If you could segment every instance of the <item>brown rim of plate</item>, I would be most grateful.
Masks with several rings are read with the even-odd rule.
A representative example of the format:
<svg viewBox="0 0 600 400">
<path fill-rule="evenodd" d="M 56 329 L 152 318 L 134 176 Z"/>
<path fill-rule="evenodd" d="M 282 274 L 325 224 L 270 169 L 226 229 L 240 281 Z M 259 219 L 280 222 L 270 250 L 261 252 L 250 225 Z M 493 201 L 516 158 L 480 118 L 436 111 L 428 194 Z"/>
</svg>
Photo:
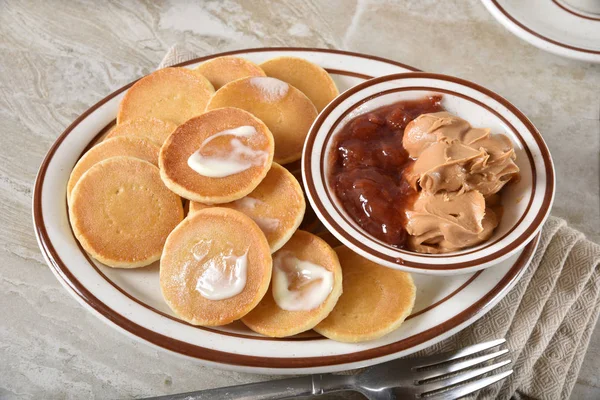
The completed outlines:
<svg viewBox="0 0 600 400">
<path fill-rule="evenodd" d="M 499 4 L 497 0 L 491 0 L 491 1 L 497 9 L 513 23 L 519 27 L 529 33 L 547 42 L 555 45 L 561 47 L 568 49 L 582 52 L 592 54 L 596 54 L 600 55 L 600 50 L 595 50 L 577 47 L 562 43 L 542 35 L 534 31 L 520 22 L 510 14 Z M 570 13 L 578 16 L 583 17 L 582 15 L 578 15 L 571 11 L 569 11 Z M 566 9 L 566 8 L 561 6 L 561 8 Z M 556 1 L 554 2 L 559 5 Z"/>
<path fill-rule="evenodd" d="M 557 6 L 571 14 L 584 19 L 596 21 L 600 21 L 600 17 L 594 17 L 580 13 L 576 11 L 569 8 L 571 6 L 567 6 L 562 4 L 557 0 L 552 0 Z"/>
<path fill-rule="evenodd" d="M 43 254 L 51 268 L 60 279 L 79 299 L 97 313 L 115 325 L 141 339 L 164 349 L 194 358 L 217 363 L 241 366 L 269 368 L 307 368 L 364 361 L 377 357 L 381 357 L 410 348 L 433 339 L 473 317 L 483 314 L 493 301 L 504 292 L 524 272 L 539 241 L 539 235 L 527 245 L 515 263 L 498 284 L 474 304 L 454 317 L 424 332 L 397 342 L 377 348 L 343 355 L 303 358 L 271 358 L 256 356 L 248 356 L 224 352 L 193 345 L 162 335 L 136 324 L 109 307 L 98 299 L 76 279 L 57 253 L 49 238 L 43 218 L 41 196 L 47 168 L 57 149 L 74 128 L 98 108 L 133 85 L 135 81 L 112 93 L 87 110 L 72 123 L 56 140 L 42 162 L 34 185 L 33 202 L 33 216 L 36 236 Z M 176 65 L 182 66 L 225 55 L 267 51 L 313 51 L 340 54 L 375 60 L 412 70 L 416 69 L 397 62 L 374 56 L 337 50 L 302 48 L 258 48 L 226 52 L 198 58 Z M 443 299 L 423 310 L 419 311 L 415 315 L 425 312 L 443 303 L 472 283 L 479 274 L 477 273 L 460 287 Z M 327 70 L 331 72 L 367 79 L 366 75 L 338 70 Z M 90 143 L 88 147 L 100 138 L 114 122 L 110 122 Z"/>
<path fill-rule="evenodd" d="M 541 135 L 527 117 L 508 101 L 497 94 L 474 83 L 458 78 L 439 74 L 420 72 L 409 72 L 389 75 L 373 79 L 350 88 L 335 99 L 321 112 L 313 124 L 309 132 L 302 157 L 305 190 L 310 194 L 311 204 L 324 218 L 336 234 L 346 242 L 366 253 L 381 260 L 411 268 L 415 268 L 415 272 L 422 270 L 432 271 L 465 269 L 485 263 L 503 256 L 530 241 L 541 227 L 549 213 L 554 194 L 554 172 L 549 151 Z M 414 78 L 429 78 L 456 83 L 478 91 L 492 98 L 508 109 L 523 123 L 538 145 L 543 159 L 547 184 L 540 210 L 525 231 L 515 240 L 494 253 L 464 262 L 447 265 L 436 265 L 404 260 L 399 256 L 392 256 L 375 251 L 365 244 L 365 240 L 374 241 L 372 237 L 358 228 L 357 231 L 362 234 L 362 238 L 356 238 L 341 228 L 335 219 L 325 210 L 322 200 L 316 190 L 311 168 L 312 152 L 317 134 L 324 121 L 339 104 L 356 93 L 375 84 L 388 81 Z M 532 170 L 533 179 L 532 184 L 536 183 L 536 169 L 529 149 L 516 129 L 503 117 L 489 107 L 478 101 L 460 93 L 443 89 L 427 87 L 409 87 L 395 89 L 372 95 L 353 104 L 352 109 L 380 95 L 403 90 L 421 90 L 451 94 L 473 102 L 487 109 L 504 121 L 519 138 L 528 155 Z M 451 258 L 479 252 L 484 249 L 476 249 L 469 253 L 433 256 L 401 250 L 385 245 L 400 254 L 410 254 L 426 258 Z M 320 172 L 328 199 L 337 211 L 339 216 L 352 226 L 357 224 L 348 220 L 340 210 L 327 189 L 328 182 L 324 174 L 324 168 L 320 168 Z M 326 145 L 336 126 L 343 119 L 344 114 L 332 125 L 324 142 Z M 509 233 L 522 222 L 524 216 L 529 211 L 535 190 L 534 185 L 530 201 L 525 212 Z M 320 157 L 321 166 L 325 165 L 326 149 L 321 149 Z"/>
</svg>

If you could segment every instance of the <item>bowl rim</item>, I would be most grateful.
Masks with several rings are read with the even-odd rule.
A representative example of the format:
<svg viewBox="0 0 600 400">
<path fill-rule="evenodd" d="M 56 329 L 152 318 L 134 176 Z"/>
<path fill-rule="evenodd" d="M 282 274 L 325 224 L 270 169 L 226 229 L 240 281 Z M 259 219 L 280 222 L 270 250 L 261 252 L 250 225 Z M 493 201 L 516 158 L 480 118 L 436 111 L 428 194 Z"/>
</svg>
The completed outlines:
<svg viewBox="0 0 600 400">
<path fill-rule="evenodd" d="M 318 116 L 312 125 L 307 136 L 302 156 L 302 176 L 307 197 L 317 216 L 337 239 L 360 254 L 379 264 L 397 269 L 413 272 L 442 275 L 471 272 L 489 267 L 505 259 L 526 245 L 538 232 L 549 215 L 555 195 L 555 173 L 551 155 L 540 133 L 530 120 L 515 106 L 502 96 L 475 83 L 459 78 L 442 74 L 423 72 L 409 72 L 387 75 L 368 80 L 345 91 L 332 101 Z M 434 255 L 411 252 L 410 257 L 418 261 L 405 260 L 401 254 L 407 251 L 394 250 L 394 257 L 375 250 L 368 244 L 377 242 L 367 234 L 358 238 L 341 228 L 335 218 L 347 219 L 342 215 L 331 214 L 324 208 L 324 202 L 333 205 L 331 200 L 324 199 L 318 195 L 312 170 L 314 145 L 317 138 L 325 135 L 330 136 L 344 117 L 358 106 L 389 91 L 378 92 L 345 107 L 342 114 L 332 126 L 323 131 L 322 125 L 332 112 L 351 96 L 369 87 L 390 81 L 419 78 L 450 82 L 480 92 L 501 104 L 521 122 L 533 139 L 542 157 L 543 169 L 545 173 L 545 188 L 540 206 L 532 221 L 515 240 L 506 243 L 499 249 L 492 253 L 485 247 L 465 253 Z M 529 144 L 522 140 L 523 149 L 527 154 L 533 171 L 532 184 L 534 189 L 541 183 L 536 180 L 536 172 Z M 420 90 L 437 90 L 465 98 L 465 94 L 442 88 L 436 88 L 434 83 L 430 82 L 428 87 Z M 502 242 L 510 232 L 522 226 L 523 219 L 529 210 L 529 206 L 510 231 L 492 244 Z M 486 104 L 467 98 L 503 119 L 505 118 Z M 327 151 L 321 150 L 319 159 L 318 170 L 323 173 L 324 165 L 322 161 Z M 451 260 L 455 257 L 471 255 L 469 260 L 458 262 Z M 517 135 L 521 136 L 518 130 L 508 123 Z M 434 257 L 439 264 L 429 263 Z M 328 192 L 326 182 L 323 182 L 324 190 Z M 353 220 L 350 224 L 356 226 Z"/>
</svg>

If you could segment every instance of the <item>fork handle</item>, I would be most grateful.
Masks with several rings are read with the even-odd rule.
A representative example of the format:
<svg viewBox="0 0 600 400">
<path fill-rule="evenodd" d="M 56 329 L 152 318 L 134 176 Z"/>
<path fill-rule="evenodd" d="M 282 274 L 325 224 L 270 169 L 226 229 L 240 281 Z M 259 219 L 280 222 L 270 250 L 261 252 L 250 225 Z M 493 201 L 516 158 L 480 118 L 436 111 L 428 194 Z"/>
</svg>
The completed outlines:
<svg viewBox="0 0 600 400">
<path fill-rule="evenodd" d="M 290 398 L 298 396 L 317 395 L 339 391 L 354 389 L 354 377 L 349 375 L 318 374 L 279 380 L 261 382 L 185 393 L 155 397 L 147 400 L 211 400 L 215 399 L 224 400 L 270 400 L 286 398 Z"/>
</svg>

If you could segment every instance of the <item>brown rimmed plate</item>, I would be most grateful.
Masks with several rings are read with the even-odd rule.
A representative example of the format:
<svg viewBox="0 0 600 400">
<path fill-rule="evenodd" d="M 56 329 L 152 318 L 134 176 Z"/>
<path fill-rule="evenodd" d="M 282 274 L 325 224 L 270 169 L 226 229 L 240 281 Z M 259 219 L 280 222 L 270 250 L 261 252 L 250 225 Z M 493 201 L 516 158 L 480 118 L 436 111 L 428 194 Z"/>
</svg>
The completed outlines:
<svg viewBox="0 0 600 400">
<path fill-rule="evenodd" d="M 483 4 L 496 20 L 512 33 L 531 44 L 543 50 L 565 57 L 588 62 L 600 63 L 600 14 L 595 14 L 576 9 L 563 0 L 482 0 Z"/>
<path fill-rule="evenodd" d="M 336 343 L 310 332 L 288 339 L 271 339 L 254 334 L 239 324 L 218 328 L 193 327 L 176 318 L 162 300 L 158 280 L 158 264 L 136 270 L 115 270 L 93 261 L 80 247 L 72 234 L 67 216 L 65 191 L 70 172 L 80 156 L 114 120 L 120 99 L 131 84 L 116 91 L 89 109 L 59 136 L 41 165 L 34 189 L 33 216 L 36 234 L 42 252 L 50 267 L 64 287 L 83 305 L 106 322 L 139 340 L 208 365 L 248 372 L 290 374 L 338 371 L 370 365 L 415 352 L 449 336 L 481 317 L 509 291 L 525 270 L 537 245 L 536 238 L 522 250 L 493 268 L 482 272 L 443 278 L 423 275 L 414 275 L 418 291 L 414 312 L 400 329 L 379 340 L 358 344 Z M 281 55 L 292 55 L 305 58 L 329 70 L 341 92 L 372 77 L 411 71 L 415 69 L 396 62 L 366 55 L 324 49 L 267 48 L 228 52 L 259 62 Z M 216 54 L 183 63 L 190 67 L 221 54 Z"/>
</svg>

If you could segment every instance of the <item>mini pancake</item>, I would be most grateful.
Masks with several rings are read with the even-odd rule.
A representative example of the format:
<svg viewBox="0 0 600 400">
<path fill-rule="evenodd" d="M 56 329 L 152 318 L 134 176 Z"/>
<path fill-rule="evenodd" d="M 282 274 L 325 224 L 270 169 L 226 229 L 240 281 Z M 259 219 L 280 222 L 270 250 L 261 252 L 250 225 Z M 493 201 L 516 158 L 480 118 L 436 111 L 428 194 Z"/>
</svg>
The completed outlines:
<svg viewBox="0 0 600 400">
<path fill-rule="evenodd" d="M 163 121 L 156 118 L 136 118 L 125 121 L 111 129 L 104 140 L 118 136 L 133 136 L 146 138 L 161 146 L 169 135 L 174 131 L 177 125 L 169 121 Z"/>
<path fill-rule="evenodd" d="M 316 326 L 314 330 L 330 339 L 342 342 L 358 342 L 377 339 L 398 328 L 410 313 L 414 304 L 416 290 L 410 274 L 378 265 L 358 255 L 343 245 L 336 249 L 343 270 L 343 293 L 333 310 L 326 319 Z"/>
<path fill-rule="evenodd" d="M 194 70 L 198 72 L 208 79 L 216 90 L 228 83 L 235 80 L 248 77 L 266 76 L 264 71 L 256 64 L 248 60 L 239 57 L 229 56 L 225 56 L 212 59 L 204 62 Z"/>
<path fill-rule="evenodd" d="M 278 164 L 273 163 L 271 168 L 260 184 L 249 194 L 241 199 L 228 203 L 222 204 L 218 206 L 235 209 L 244 213 L 257 223 L 267 238 L 272 252 L 277 251 L 286 243 L 301 223 L 306 207 L 304 196 L 299 184 L 292 174 Z M 195 202 L 190 202 L 190 213 L 210 206 Z"/>
<path fill-rule="evenodd" d="M 272 337 L 282 337 L 294 335 L 311 329 L 326 317 L 334 307 L 342 292 L 342 271 L 335 251 L 326 243 L 315 235 L 299 230 L 292 237 L 273 257 L 273 276 L 270 288 L 261 301 L 252 311 L 242 318 L 242 322 L 253 331 Z M 299 278 L 307 268 L 316 279 L 310 280 L 306 276 Z M 319 274 L 319 268 L 326 270 L 329 277 L 325 278 Z M 282 299 L 277 301 L 276 297 Z"/>
<path fill-rule="evenodd" d="M 180 198 L 165 187 L 161 180 L 158 168 L 147 161 L 130 157 L 112 157 L 96 164 L 83 174 L 72 191 L 69 212 L 70 219 L 74 234 L 86 251 L 97 260 L 111 267 L 124 268 L 142 267 L 160 259 L 165 240 L 174 227 L 183 219 L 183 211 Z"/>
<path fill-rule="evenodd" d="M 244 316 L 260 302 L 268 288 L 271 275 L 272 261 L 268 244 L 261 230 L 249 217 L 235 210 L 224 208 L 208 208 L 190 215 L 173 230 L 166 242 L 160 266 L 160 283 L 163 296 L 170 308 L 182 319 L 194 325 L 213 326 L 228 324 Z"/>
<path fill-rule="evenodd" d="M 330 102 L 340 94 L 331 76 L 320 66 L 301 58 L 285 56 L 281 56 L 268 60 L 260 65 L 267 76 L 277 78 L 290 84 L 304 93 L 313 103 L 319 113 Z"/>
<path fill-rule="evenodd" d="M 224 108 L 204 113 L 185 122 L 172 133 L 162 146 L 159 157 L 159 164 L 162 179 L 167 187 L 184 198 L 198 202 L 209 204 L 226 203 L 242 198 L 255 189 L 269 171 L 272 162 L 274 147 L 273 136 L 265 124 L 248 112 L 234 108 Z"/>
<path fill-rule="evenodd" d="M 218 90 L 208 103 L 207 110 L 225 107 L 235 107 L 243 109 L 253 114 L 267 125 L 273 134 L 275 141 L 275 148 L 274 161 L 283 164 L 294 161 L 300 158 L 305 139 L 311 126 L 317 115 L 317 110 L 309 99 L 298 89 L 278 79 L 266 77 L 252 77 L 237 80 L 229 83 Z"/>
<path fill-rule="evenodd" d="M 178 125 L 193 117 L 202 113 L 214 91 L 212 84 L 200 74 L 184 68 L 162 68 L 140 79 L 129 89 L 121 102 L 117 117 L 117 125 L 125 121 L 140 117 L 147 118 L 153 117 L 165 121 L 169 121 Z"/>
<path fill-rule="evenodd" d="M 77 163 L 73 169 L 70 176 L 67 187 L 67 198 L 70 199 L 74 187 L 83 174 L 93 166 L 99 162 L 115 156 L 127 156 L 141 159 L 149 162 L 156 166 L 158 165 L 158 156 L 160 149 L 157 145 L 147 139 L 136 137 L 117 137 L 106 140 L 91 148 Z"/>
</svg>

